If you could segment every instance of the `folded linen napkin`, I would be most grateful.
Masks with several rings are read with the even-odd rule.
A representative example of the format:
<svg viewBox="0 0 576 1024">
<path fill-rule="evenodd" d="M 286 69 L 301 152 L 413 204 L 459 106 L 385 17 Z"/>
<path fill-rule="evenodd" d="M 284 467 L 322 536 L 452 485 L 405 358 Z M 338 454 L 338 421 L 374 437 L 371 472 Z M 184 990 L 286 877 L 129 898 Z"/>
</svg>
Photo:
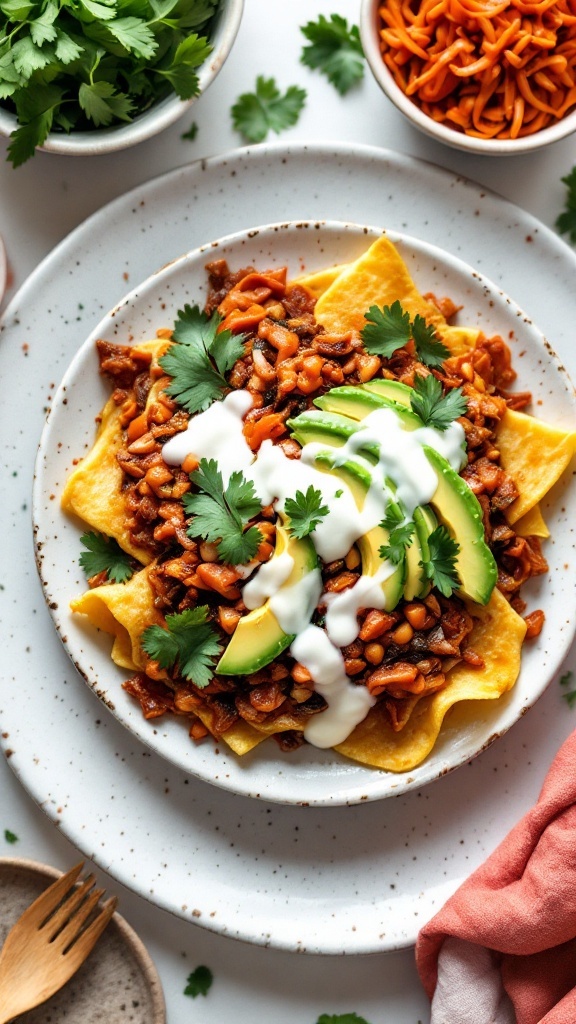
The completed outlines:
<svg viewBox="0 0 576 1024">
<path fill-rule="evenodd" d="M 549 770 L 538 801 L 481 867 L 477 869 L 419 934 L 416 949 L 416 961 L 421 980 L 432 1002 L 431 1024 L 576 1024 L 576 731 L 564 742 Z"/>
</svg>

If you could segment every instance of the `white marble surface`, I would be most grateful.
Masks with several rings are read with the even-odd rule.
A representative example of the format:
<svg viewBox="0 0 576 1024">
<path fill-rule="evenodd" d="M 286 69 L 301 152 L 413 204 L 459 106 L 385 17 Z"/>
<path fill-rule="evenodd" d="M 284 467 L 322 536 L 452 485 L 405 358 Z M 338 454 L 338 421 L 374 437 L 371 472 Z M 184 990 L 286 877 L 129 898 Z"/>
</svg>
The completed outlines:
<svg viewBox="0 0 576 1024">
<path fill-rule="evenodd" d="M 297 126 L 283 134 L 283 140 L 340 140 L 378 145 L 416 156 L 478 181 L 535 214 L 550 228 L 563 205 L 565 189 L 560 180 L 576 162 L 576 136 L 532 156 L 493 160 L 468 156 L 433 143 L 410 127 L 382 96 L 367 70 L 364 83 L 342 100 L 325 79 L 298 64 L 303 39 L 298 27 L 321 13 L 338 12 L 357 22 L 358 6 L 350 0 L 290 0 L 247 0 L 244 18 L 232 55 L 214 85 L 183 121 L 133 150 L 101 158 L 68 158 L 41 153 L 15 172 L 5 160 L 6 141 L 0 140 L 0 232 L 6 245 L 11 281 L 6 301 L 55 245 L 85 218 L 115 196 L 152 177 L 196 159 L 228 151 L 243 142 L 232 130 L 229 108 L 240 92 L 253 89 L 256 75 L 275 76 L 282 89 L 295 82 L 308 90 L 308 103 Z M 169 1024 L 194 1022 L 247 1024 L 259 1016 L 276 1024 L 315 1024 L 319 1014 L 355 1011 L 372 1024 L 415 1024 L 429 1020 L 428 1008 L 415 971 L 412 950 L 385 955 L 337 958 L 301 956 L 243 945 L 171 917 L 106 878 L 106 884 L 120 895 L 122 913 L 139 933 L 156 962 L 164 985 Z M 3 760 L 0 764 L 0 856 L 21 855 L 65 868 L 79 858 L 76 850 L 33 802 Z M 200 962 L 209 965 L 216 979 L 208 997 L 193 1000 L 183 995 L 187 974 Z M 559 701 L 558 693 L 549 690 L 534 713 L 546 712 Z M 180 138 L 194 119 L 199 129 L 194 143 Z M 18 843 L 9 846 L 4 840 L 5 828 L 18 835 Z"/>
</svg>

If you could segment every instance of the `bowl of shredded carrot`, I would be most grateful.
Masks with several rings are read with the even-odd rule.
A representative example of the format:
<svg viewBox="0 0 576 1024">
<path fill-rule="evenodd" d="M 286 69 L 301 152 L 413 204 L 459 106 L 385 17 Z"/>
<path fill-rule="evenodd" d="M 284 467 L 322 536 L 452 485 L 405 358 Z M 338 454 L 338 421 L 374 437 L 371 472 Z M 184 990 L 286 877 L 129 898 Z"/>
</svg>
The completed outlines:
<svg viewBox="0 0 576 1024">
<path fill-rule="evenodd" d="M 431 136 L 454 147 L 478 153 L 508 155 L 528 152 L 560 139 L 576 130 L 576 0 L 362 0 L 360 31 L 365 54 L 374 76 L 386 95 L 413 124 Z"/>
</svg>

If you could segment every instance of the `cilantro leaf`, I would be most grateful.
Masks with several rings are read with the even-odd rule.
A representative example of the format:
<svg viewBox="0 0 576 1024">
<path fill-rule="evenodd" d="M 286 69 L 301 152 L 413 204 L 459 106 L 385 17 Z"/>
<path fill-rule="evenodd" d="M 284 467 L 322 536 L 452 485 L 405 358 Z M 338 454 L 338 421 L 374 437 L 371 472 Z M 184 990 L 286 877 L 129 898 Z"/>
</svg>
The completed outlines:
<svg viewBox="0 0 576 1024">
<path fill-rule="evenodd" d="M 398 349 L 405 346 L 411 338 L 409 313 L 404 311 L 399 300 L 395 300 L 391 306 L 385 306 L 381 308 L 375 305 L 371 306 L 365 316 L 367 323 L 360 333 L 367 352 L 388 358 Z"/>
<path fill-rule="evenodd" d="M 189 995 L 195 998 L 199 995 L 206 996 L 213 983 L 213 975 L 211 970 L 203 965 L 199 965 L 188 977 L 187 984 L 184 990 L 184 995 Z"/>
<path fill-rule="evenodd" d="M 329 512 L 328 506 L 322 503 L 322 492 L 310 485 L 305 494 L 297 489 L 294 499 L 288 498 L 285 502 L 285 511 L 290 520 L 289 529 L 293 536 L 300 539 L 310 534 Z"/>
<path fill-rule="evenodd" d="M 179 45 L 174 54 L 172 62 L 169 67 L 158 68 L 158 73 L 164 76 L 171 84 L 174 90 L 181 99 L 190 99 L 197 95 L 199 90 L 199 79 L 195 69 L 200 66 L 210 53 L 212 48 L 206 44 L 206 40 L 194 34 L 188 37 Z"/>
<path fill-rule="evenodd" d="M 445 526 L 441 525 L 433 530 L 428 538 L 428 543 L 430 559 L 420 563 L 424 571 L 424 576 L 446 597 L 450 597 L 453 591 L 460 585 L 456 570 L 455 563 L 459 550 L 459 545 L 451 536 Z"/>
<path fill-rule="evenodd" d="M 190 127 L 186 132 L 181 133 L 181 139 L 184 140 L 195 141 L 198 131 L 198 124 L 193 121 Z"/>
<path fill-rule="evenodd" d="M 566 686 L 571 685 L 573 676 L 573 671 L 569 670 L 560 677 L 559 682 L 561 686 Z"/>
<path fill-rule="evenodd" d="M 82 83 L 79 88 L 78 98 L 80 106 L 96 127 L 110 125 L 115 118 L 126 121 L 130 121 L 130 114 L 132 110 L 132 103 L 126 95 L 117 93 L 113 85 L 105 81 L 98 81 L 91 84 Z"/>
<path fill-rule="evenodd" d="M 7 829 L 4 829 L 4 835 L 5 841 L 10 844 L 15 844 L 18 840 L 18 836 L 14 833 Z"/>
<path fill-rule="evenodd" d="M 221 653 L 221 646 L 216 632 L 208 621 L 208 606 L 199 606 L 166 616 L 166 628 L 158 625 L 149 626 L 142 633 L 141 644 L 144 651 L 164 669 L 170 669 L 176 666 L 179 673 L 185 678 L 192 681 L 198 688 L 204 688 L 211 680 L 214 670 L 213 658 Z"/>
<path fill-rule="evenodd" d="M 10 136 L 10 142 L 8 148 L 8 157 L 14 168 L 21 165 L 34 155 L 35 149 L 44 143 L 52 127 L 54 113 L 52 109 L 48 109 L 27 123 L 19 126 Z"/>
<path fill-rule="evenodd" d="M 568 235 L 571 243 L 576 244 L 576 166 L 574 166 L 567 176 L 562 177 L 561 180 L 567 187 L 567 193 L 565 199 L 565 208 L 558 216 L 555 223 L 557 230 L 562 234 Z"/>
<path fill-rule="evenodd" d="M 380 546 L 379 553 L 381 558 L 389 561 L 398 566 L 402 562 L 407 547 L 411 546 L 414 530 L 414 523 L 410 522 L 406 522 L 397 526 L 390 532 L 389 543 Z"/>
<path fill-rule="evenodd" d="M 432 374 L 425 377 L 419 374 L 414 377 L 413 393 L 410 398 L 412 409 L 423 421 L 425 425 L 444 431 L 456 418 L 465 414 L 467 406 L 467 401 L 462 392 L 462 388 L 454 388 L 444 394 L 440 381 Z"/>
<path fill-rule="evenodd" d="M 370 1024 L 365 1018 L 359 1016 L 354 1012 L 351 1013 L 338 1014 L 336 1015 L 323 1014 L 317 1019 L 317 1024 Z"/>
<path fill-rule="evenodd" d="M 116 583 L 125 583 L 133 574 L 132 560 L 129 554 L 122 550 L 115 539 L 93 532 L 88 532 L 83 534 L 80 540 L 87 550 L 81 553 L 79 562 L 87 577 L 89 578 L 105 571 L 109 579 Z"/>
<path fill-rule="evenodd" d="M 278 133 L 296 123 L 306 100 L 306 91 L 296 86 L 290 86 L 282 96 L 273 77 L 268 79 L 258 75 L 254 92 L 241 94 L 231 109 L 233 126 L 248 142 L 257 143 L 263 141 L 270 130 Z"/>
<path fill-rule="evenodd" d="M 412 335 L 417 353 L 421 361 L 430 367 L 437 367 L 442 365 L 443 361 L 450 356 L 450 352 L 446 346 L 438 339 L 435 327 L 427 324 L 425 320 L 421 315 L 417 314 L 412 324 Z"/>
<path fill-rule="evenodd" d="M 196 306 L 187 305 L 178 314 L 173 333 L 174 343 L 159 361 L 160 365 L 173 380 L 165 391 L 191 414 L 202 411 L 215 401 L 221 398 L 228 385 L 224 375 L 244 353 L 244 334 L 233 335 L 229 330 L 217 332 L 222 319 L 216 311 L 210 318 Z"/>
<path fill-rule="evenodd" d="M 233 473 L 226 488 L 224 488 L 222 477 L 215 460 L 201 459 L 199 469 L 190 474 L 190 480 L 204 493 L 183 495 L 183 502 L 186 513 L 192 515 L 187 531 L 190 537 L 199 536 L 210 542 L 219 542 L 219 553 L 223 562 L 234 565 L 247 563 L 255 555 L 263 536 L 255 526 L 243 531 L 248 521 L 260 512 L 261 504 L 255 493 L 253 482 L 245 480 L 241 472 Z"/>
<path fill-rule="evenodd" d="M 364 72 L 364 56 L 357 25 L 351 25 L 349 29 L 346 19 L 336 14 L 332 14 L 329 21 L 324 15 L 320 15 L 317 22 L 310 21 L 300 29 L 311 45 L 303 47 L 301 58 L 302 63 L 312 69 L 316 69 L 325 74 L 341 95 L 345 94 L 351 87 L 362 79 Z"/>
<path fill-rule="evenodd" d="M 575 690 L 571 690 L 562 694 L 563 698 L 567 703 L 570 708 L 576 706 L 576 688 Z M 566 687 L 572 685 L 573 677 L 573 673 L 570 669 L 560 677 L 559 681 L 561 686 Z"/>
<path fill-rule="evenodd" d="M 382 521 L 382 525 L 384 529 L 391 532 L 402 525 L 405 520 L 404 514 L 399 504 L 394 501 L 388 501 L 386 508 L 385 515 Z"/>
</svg>

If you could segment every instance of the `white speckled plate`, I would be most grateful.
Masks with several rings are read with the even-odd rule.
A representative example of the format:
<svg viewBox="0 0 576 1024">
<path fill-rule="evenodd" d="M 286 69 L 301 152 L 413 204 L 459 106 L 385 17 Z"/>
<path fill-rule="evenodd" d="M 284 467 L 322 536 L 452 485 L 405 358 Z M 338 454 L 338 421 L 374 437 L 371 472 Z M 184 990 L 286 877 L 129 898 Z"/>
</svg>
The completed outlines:
<svg viewBox="0 0 576 1024">
<path fill-rule="evenodd" d="M 431 754 L 411 772 L 399 774 L 372 769 L 352 762 L 333 752 L 306 745 L 295 754 L 282 754 L 271 739 L 240 759 L 221 741 L 217 757 L 212 743 L 192 744 L 185 721 L 171 716 L 146 722 L 137 703 L 120 686 L 128 674 L 110 663 L 111 638 L 88 627 L 85 620 L 69 612 L 69 601 L 87 588 L 79 562 L 81 525 L 62 513 L 59 502 L 63 486 L 77 459 L 91 447 L 94 439 L 94 420 L 110 391 L 99 375 L 95 341 L 99 338 L 122 343 L 154 337 L 158 328 L 169 326 L 185 303 L 204 303 L 207 292 L 206 262 L 222 257 L 233 268 L 249 265 L 261 267 L 288 265 L 289 277 L 353 260 L 382 232 L 376 228 L 320 221 L 258 226 L 206 245 L 169 264 L 133 290 L 93 330 L 73 361 L 56 393 L 40 445 L 36 469 L 33 516 L 38 563 L 48 605 L 71 658 L 103 703 L 139 738 L 182 769 L 233 792 L 286 803 L 336 805 L 394 796 L 427 783 L 469 760 L 510 727 L 541 694 L 572 638 L 576 619 L 565 615 L 572 591 L 571 579 L 561 570 L 566 553 L 573 545 L 572 523 L 576 514 L 576 489 L 565 495 L 562 487 L 546 504 L 545 514 L 553 529 L 549 577 L 531 588 L 537 604 L 546 611 L 546 626 L 537 642 L 525 645 L 520 678 L 512 693 L 499 700 L 470 705 L 463 725 L 463 708 L 454 727 L 450 716 Z M 485 333 L 508 337 L 520 376 L 519 387 L 532 391 L 534 408 L 548 421 L 568 425 L 576 420 L 576 407 L 567 375 L 524 313 L 491 281 L 446 252 L 407 236 L 392 234 L 421 292 L 448 296 L 463 309 L 457 322 L 481 326 Z"/>
<path fill-rule="evenodd" d="M 468 765 L 437 782 L 394 799 L 346 807 L 295 807 L 247 799 L 206 784 L 151 751 L 110 715 L 76 673 L 54 629 L 38 579 L 31 540 L 30 513 L 33 464 L 44 418 L 57 384 L 84 338 L 131 285 L 143 280 L 161 264 L 211 238 L 276 220 L 324 218 L 385 226 L 438 245 L 485 273 L 524 308 L 570 368 L 576 307 L 576 255 L 536 219 L 476 185 L 418 160 L 374 148 L 329 145 L 261 146 L 181 168 L 116 200 L 82 225 L 45 260 L 7 308 L 0 334 L 0 374 L 15 385 L 4 389 L 1 411 L 4 500 L 0 505 L 0 612 L 4 660 L 0 702 L 2 745 L 15 773 L 50 817 L 75 844 L 119 881 L 167 910 L 220 933 L 279 948 L 336 954 L 384 951 L 411 944 L 419 928 L 494 847 L 534 799 L 552 756 L 575 723 L 556 683 L 508 733 Z M 573 551 L 566 550 L 566 574 L 574 572 Z M 573 653 L 564 665 L 576 669 Z"/>
<path fill-rule="evenodd" d="M 18 1018 L 21 1024 L 46 1024 L 65 1020 L 67 1024 L 96 1024 L 103 1021 L 110 1024 L 166 1024 L 165 1004 L 160 981 L 155 966 L 140 939 L 119 913 L 115 913 L 105 931 L 86 961 L 67 983 L 47 1001 Z M 0 949 L 11 928 L 22 914 L 62 873 L 58 870 L 36 862 L 19 858 L 0 858 L 0 893 L 2 904 L 0 923 Z"/>
</svg>

